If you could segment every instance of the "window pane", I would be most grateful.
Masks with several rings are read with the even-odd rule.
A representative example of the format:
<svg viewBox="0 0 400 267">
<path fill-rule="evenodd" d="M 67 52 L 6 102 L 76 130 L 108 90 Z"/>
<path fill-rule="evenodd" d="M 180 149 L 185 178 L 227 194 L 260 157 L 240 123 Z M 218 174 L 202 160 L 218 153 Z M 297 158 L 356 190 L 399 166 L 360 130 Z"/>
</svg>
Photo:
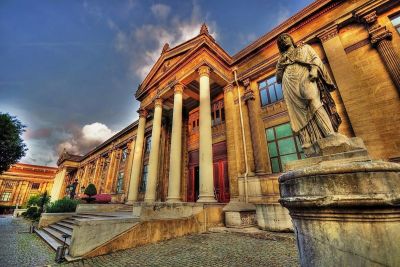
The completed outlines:
<svg viewBox="0 0 400 267">
<path fill-rule="evenodd" d="M 278 158 L 271 158 L 271 162 L 272 170 L 273 173 L 278 173 L 280 172 L 280 168 Z"/>
<path fill-rule="evenodd" d="M 393 25 L 396 26 L 400 24 L 400 15 L 397 16 L 391 19 Z"/>
<path fill-rule="evenodd" d="M 280 157 L 282 166 L 283 167 L 285 163 L 290 161 L 297 160 L 298 158 L 297 154 L 292 154 L 283 156 Z"/>
<path fill-rule="evenodd" d="M 275 139 L 274 134 L 273 128 L 269 128 L 266 130 L 267 136 L 267 140 L 270 141 L 274 140 Z"/>
<path fill-rule="evenodd" d="M 261 105 L 263 106 L 267 104 L 268 104 L 268 102 L 267 93 L 265 89 L 260 91 L 261 99 Z"/>
<path fill-rule="evenodd" d="M 277 148 L 276 147 L 276 143 L 274 142 L 270 142 L 272 143 L 268 143 L 269 154 L 271 158 L 272 157 L 278 156 Z"/>
<path fill-rule="evenodd" d="M 281 84 L 277 84 L 276 82 L 275 87 L 275 89 L 277 97 L 277 100 L 279 100 L 283 99 L 283 94 L 281 86 Z"/>
<path fill-rule="evenodd" d="M 292 136 L 292 131 L 291 127 L 289 123 L 286 123 L 288 124 L 284 124 L 276 127 L 275 126 L 276 136 L 277 139 L 289 136 Z"/>
<path fill-rule="evenodd" d="M 264 81 L 259 84 L 259 88 L 262 88 L 266 86 L 266 81 Z"/>
<path fill-rule="evenodd" d="M 276 76 L 275 75 L 267 79 L 268 84 L 271 84 L 276 82 Z"/>
<path fill-rule="evenodd" d="M 296 149 L 295 145 L 294 140 L 293 138 L 286 138 L 288 139 L 283 139 L 278 141 L 278 144 L 280 155 L 290 154 L 291 153 L 296 153 Z"/>
<path fill-rule="evenodd" d="M 296 140 L 297 148 L 299 152 L 302 151 L 301 143 L 300 142 L 298 136 L 295 137 Z"/>
<path fill-rule="evenodd" d="M 270 85 L 269 88 L 270 100 L 272 101 L 269 103 L 273 103 L 277 101 L 276 95 L 275 92 L 274 85 Z"/>
</svg>

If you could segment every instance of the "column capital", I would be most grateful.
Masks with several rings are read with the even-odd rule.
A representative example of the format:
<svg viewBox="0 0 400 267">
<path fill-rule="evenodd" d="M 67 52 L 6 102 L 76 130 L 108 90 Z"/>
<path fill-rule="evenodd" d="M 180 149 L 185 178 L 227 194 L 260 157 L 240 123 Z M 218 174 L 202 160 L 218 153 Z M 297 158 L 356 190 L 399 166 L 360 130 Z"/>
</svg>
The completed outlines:
<svg viewBox="0 0 400 267">
<path fill-rule="evenodd" d="M 225 94 L 229 92 L 233 91 L 233 89 L 234 87 L 232 83 L 228 83 L 223 89 Z"/>
<path fill-rule="evenodd" d="M 376 11 L 374 11 L 370 13 L 364 16 L 363 15 L 363 19 L 367 24 L 371 24 L 377 21 L 377 18 Z"/>
<path fill-rule="evenodd" d="M 382 26 L 378 24 L 375 25 L 369 28 L 368 32 L 369 32 L 371 43 L 372 45 L 376 45 L 383 40 L 388 39 L 386 40 L 390 40 L 392 39 L 392 35 L 391 31 L 386 29 L 386 26 Z"/>
<path fill-rule="evenodd" d="M 316 36 L 323 42 L 323 43 L 333 38 L 338 35 L 338 25 L 334 24 L 336 25 L 331 26 L 326 29 L 321 33 Z"/>
<path fill-rule="evenodd" d="M 163 99 L 159 97 L 156 98 L 154 103 L 155 107 L 161 107 L 162 108 Z"/>
<path fill-rule="evenodd" d="M 142 117 L 146 118 L 148 114 L 148 111 L 146 109 L 142 108 L 141 108 L 137 111 L 139 114 L 139 118 Z"/>
<path fill-rule="evenodd" d="M 179 83 L 175 85 L 174 88 L 174 94 L 182 94 L 184 89 L 184 85 L 180 83 Z"/>
<path fill-rule="evenodd" d="M 202 65 L 204 66 L 199 67 L 198 72 L 201 78 L 202 75 L 203 77 L 203 75 L 208 77 L 210 73 L 210 67 L 206 65 Z"/>
</svg>

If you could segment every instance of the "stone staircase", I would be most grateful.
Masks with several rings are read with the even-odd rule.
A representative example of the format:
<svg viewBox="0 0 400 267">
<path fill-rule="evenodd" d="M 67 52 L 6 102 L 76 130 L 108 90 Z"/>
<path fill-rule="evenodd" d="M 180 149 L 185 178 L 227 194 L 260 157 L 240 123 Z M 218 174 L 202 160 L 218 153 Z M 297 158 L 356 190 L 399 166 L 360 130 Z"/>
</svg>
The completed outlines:
<svg viewBox="0 0 400 267">
<path fill-rule="evenodd" d="M 113 217 L 108 215 L 94 214 L 77 214 L 70 217 L 49 225 L 41 229 L 35 229 L 36 234 L 44 240 L 52 249 L 57 250 L 58 247 L 63 245 L 65 239 L 62 237 L 65 233 L 69 236 L 66 240 L 67 249 L 66 252 L 66 256 L 68 253 L 68 248 L 71 242 L 72 232 L 73 234 L 73 229 L 79 219 L 98 219 L 100 218 Z"/>
</svg>

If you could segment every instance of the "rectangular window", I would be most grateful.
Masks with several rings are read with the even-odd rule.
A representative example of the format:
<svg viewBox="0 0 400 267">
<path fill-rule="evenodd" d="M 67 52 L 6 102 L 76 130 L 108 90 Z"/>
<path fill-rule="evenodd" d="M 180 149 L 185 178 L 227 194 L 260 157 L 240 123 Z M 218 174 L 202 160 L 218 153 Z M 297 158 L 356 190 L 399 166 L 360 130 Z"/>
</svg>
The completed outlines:
<svg viewBox="0 0 400 267">
<path fill-rule="evenodd" d="M 150 153 L 151 147 L 151 136 L 147 136 L 146 138 L 145 147 L 145 153 Z"/>
<path fill-rule="evenodd" d="M 274 173 L 278 173 L 283 171 L 283 165 L 287 162 L 304 158 L 304 154 L 301 147 L 298 137 L 294 135 L 291 128 L 290 123 L 280 125 L 266 129 L 266 134 L 268 145 L 269 155 L 273 174 Z"/>
<path fill-rule="evenodd" d="M 33 183 L 31 188 L 34 189 L 39 189 L 40 185 L 40 183 Z"/>
<path fill-rule="evenodd" d="M 139 191 L 140 192 L 142 193 L 146 191 L 147 178 L 148 172 L 148 165 L 144 165 L 143 168 L 142 177 L 140 186 Z"/>
<path fill-rule="evenodd" d="M 211 116 L 212 126 L 215 126 L 221 124 L 225 122 L 224 104 L 223 100 L 219 100 L 212 103 L 212 107 Z"/>
<path fill-rule="evenodd" d="M 11 192 L 3 192 L 0 198 L 0 201 L 9 201 L 11 197 Z"/>
<path fill-rule="evenodd" d="M 122 151 L 121 160 L 121 162 L 125 162 L 128 156 L 128 148 L 125 147 Z"/>
<path fill-rule="evenodd" d="M 279 101 L 283 99 L 283 94 L 282 89 L 280 84 L 276 83 L 276 76 L 272 76 L 263 81 L 259 82 L 259 89 L 261 104 L 261 106 L 264 106 Z"/>
<path fill-rule="evenodd" d="M 116 193 L 122 193 L 123 189 L 123 188 L 124 172 L 120 171 L 122 172 L 119 172 L 117 179 L 117 182 Z"/>
<path fill-rule="evenodd" d="M 393 25 L 400 35 L 400 14 L 398 14 L 390 18 L 391 21 Z"/>
</svg>

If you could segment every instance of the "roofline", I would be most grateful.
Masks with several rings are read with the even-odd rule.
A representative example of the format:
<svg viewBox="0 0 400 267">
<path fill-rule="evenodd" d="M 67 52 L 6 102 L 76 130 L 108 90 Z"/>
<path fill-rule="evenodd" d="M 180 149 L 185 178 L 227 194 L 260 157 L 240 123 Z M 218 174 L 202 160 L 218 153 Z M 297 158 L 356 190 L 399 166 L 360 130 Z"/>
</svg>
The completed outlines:
<svg viewBox="0 0 400 267">
<path fill-rule="evenodd" d="M 25 163 L 21 163 L 17 162 L 19 163 L 12 164 L 9 169 L 13 167 L 17 167 L 18 165 L 22 165 L 28 167 L 38 168 L 42 168 L 55 170 L 59 169 L 57 167 L 53 167 L 40 165 L 37 165 Z"/>
<path fill-rule="evenodd" d="M 337 2 L 338 3 L 346 1 L 344 0 L 318 0 L 313 2 L 274 28 L 266 33 L 232 56 L 233 60 L 233 65 L 239 61 L 244 57 L 251 53 L 276 37 L 276 35 L 287 30 L 294 25 L 299 23 L 305 19 L 305 18 L 329 3 Z"/>
<path fill-rule="evenodd" d="M 135 126 L 137 126 L 139 120 L 137 120 L 132 123 L 118 132 L 108 139 L 85 154 L 82 156 L 79 162 L 81 162 L 87 158 L 92 154 L 100 150 L 110 144 L 114 140 L 123 135 L 129 131 L 135 128 Z"/>
</svg>

